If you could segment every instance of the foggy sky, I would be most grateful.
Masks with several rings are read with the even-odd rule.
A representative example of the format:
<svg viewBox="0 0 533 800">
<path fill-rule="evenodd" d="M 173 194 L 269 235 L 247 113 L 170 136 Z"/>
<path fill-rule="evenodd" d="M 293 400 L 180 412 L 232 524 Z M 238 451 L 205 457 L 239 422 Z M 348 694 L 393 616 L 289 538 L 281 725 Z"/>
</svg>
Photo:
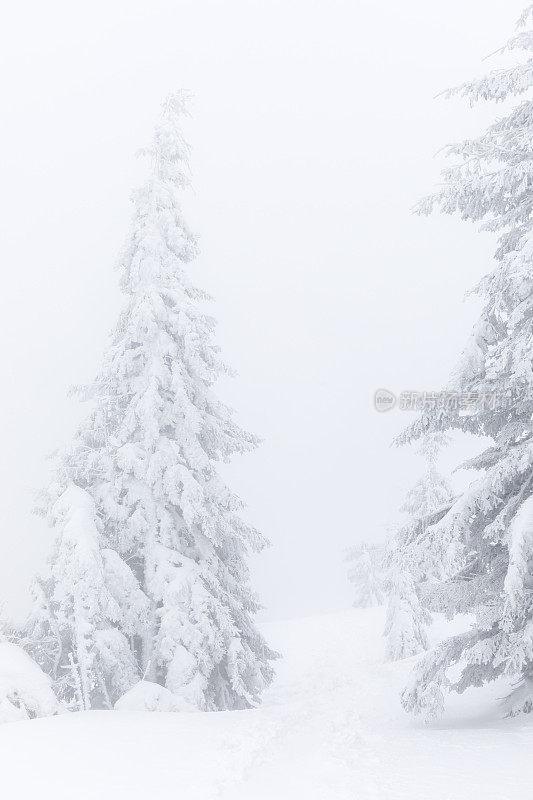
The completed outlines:
<svg viewBox="0 0 533 800">
<path fill-rule="evenodd" d="M 48 480 L 47 454 L 65 444 L 87 409 L 66 395 L 70 385 L 91 381 L 121 304 L 114 263 L 129 226 L 130 192 L 146 173 L 135 152 L 149 142 L 162 98 L 177 87 L 196 93 L 186 134 L 192 146 L 193 191 L 184 200 L 186 215 L 200 236 L 201 256 L 191 268 L 196 282 L 214 295 L 219 344 L 240 377 L 219 387 L 224 399 L 237 409 L 239 422 L 264 438 L 262 447 L 224 471 L 248 505 L 248 516 L 272 542 L 272 548 L 253 562 L 254 581 L 270 619 L 333 610 L 351 603 L 342 550 L 359 539 L 379 538 L 423 466 L 416 455 L 389 447 L 392 439 L 412 417 L 406 412 L 375 413 L 372 402 L 375 388 L 439 390 L 458 356 L 476 316 L 476 303 L 462 297 L 491 264 L 492 238 L 453 218 L 415 218 L 409 209 L 437 182 L 442 159 L 433 155 L 446 143 L 481 131 L 494 115 L 494 108 L 433 98 L 440 91 L 498 66 L 497 59 L 481 62 L 511 35 L 522 1 L 450 0 L 445 6 L 414 0 L 262 0 L 175 0 L 96 0 L 89 4 L 33 1 L 5 8 L 0 41 L 2 92 L 1 202 L 3 286 L 0 299 L 2 460 L 0 488 L 0 596 L 17 615 L 25 609 L 27 582 L 44 555 L 50 534 L 43 521 L 31 515 L 32 497 Z M 472 444 L 460 444 L 442 458 L 445 468 L 453 467 Z"/>
</svg>

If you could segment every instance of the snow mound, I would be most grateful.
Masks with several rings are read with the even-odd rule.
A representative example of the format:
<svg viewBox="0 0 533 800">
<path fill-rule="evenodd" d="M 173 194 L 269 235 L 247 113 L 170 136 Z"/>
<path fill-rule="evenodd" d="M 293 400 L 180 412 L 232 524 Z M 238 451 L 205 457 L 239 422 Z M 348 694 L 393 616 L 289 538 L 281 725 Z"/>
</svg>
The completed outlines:
<svg viewBox="0 0 533 800">
<path fill-rule="evenodd" d="M 50 681 L 40 668 L 21 648 L 10 642 L 2 641 L 0 645 L 0 723 L 27 719 L 37 716 L 48 716 L 60 712 L 60 706 L 52 690 Z"/>
<path fill-rule="evenodd" d="M 192 705 L 182 698 L 175 695 L 163 686 L 149 681 L 144 680 L 138 682 L 116 702 L 114 707 L 116 711 L 125 712 L 170 712 L 193 711 L 196 709 Z"/>
</svg>

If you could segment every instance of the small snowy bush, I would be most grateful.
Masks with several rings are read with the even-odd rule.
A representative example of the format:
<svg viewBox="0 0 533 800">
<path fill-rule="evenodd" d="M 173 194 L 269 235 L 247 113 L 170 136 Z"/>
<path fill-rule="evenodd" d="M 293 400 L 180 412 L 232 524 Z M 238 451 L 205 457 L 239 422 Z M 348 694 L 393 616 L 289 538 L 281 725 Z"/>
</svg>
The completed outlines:
<svg viewBox="0 0 533 800">
<path fill-rule="evenodd" d="M 193 705 L 189 704 L 182 698 L 177 696 L 161 685 L 149 681 L 143 680 L 137 683 L 118 700 L 115 705 L 115 710 L 122 712 L 167 712 L 190 711 L 195 710 Z"/>
<path fill-rule="evenodd" d="M 60 712 L 60 706 L 52 690 L 51 683 L 49 679 L 35 662 L 20 647 L 10 642 L 0 640 L 0 723 L 25 719 L 40 716 L 48 716 Z"/>
</svg>

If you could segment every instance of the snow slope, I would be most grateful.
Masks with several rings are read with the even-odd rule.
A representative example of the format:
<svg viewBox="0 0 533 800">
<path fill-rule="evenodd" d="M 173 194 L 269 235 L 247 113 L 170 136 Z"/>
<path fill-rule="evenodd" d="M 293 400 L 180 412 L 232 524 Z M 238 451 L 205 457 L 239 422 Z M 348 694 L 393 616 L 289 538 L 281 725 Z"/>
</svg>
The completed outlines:
<svg viewBox="0 0 533 800">
<path fill-rule="evenodd" d="M 533 718 L 501 719 L 496 699 L 506 687 L 494 686 L 451 699 L 447 716 L 441 723 L 426 727 L 406 716 L 398 704 L 398 692 L 410 667 L 409 663 L 383 664 L 383 609 L 356 609 L 341 614 L 290 621 L 264 626 L 269 641 L 286 655 L 278 665 L 278 677 L 259 710 L 220 713 L 140 714 L 93 712 L 6 724 L 0 727 L 0 781 L 2 796 L 62 800 L 94 800 L 104 798 L 136 800 L 170 796 L 192 800 L 392 800 L 525 800 L 532 796 Z"/>
</svg>

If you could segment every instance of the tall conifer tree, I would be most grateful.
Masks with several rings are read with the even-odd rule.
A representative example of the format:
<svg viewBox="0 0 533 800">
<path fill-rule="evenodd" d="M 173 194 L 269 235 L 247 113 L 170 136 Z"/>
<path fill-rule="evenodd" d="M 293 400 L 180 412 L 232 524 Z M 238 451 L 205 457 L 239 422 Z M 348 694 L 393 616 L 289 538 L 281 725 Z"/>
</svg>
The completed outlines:
<svg viewBox="0 0 533 800">
<path fill-rule="evenodd" d="M 448 154 L 455 162 L 444 174 L 444 187 L 420 205 L 420 213 L 428 213 L 436 206 L 446 213 L 459 213 L 464 220 L 482 222 L 482 230 L 499 232 L 495 265 L 476 289 L 483 303 L 482 313 L 448 387 L 468 399 L 470 408 L 427 411 L 402 437 L 403 442 L 422 436 L 429 430 L 459 430 L 490 437 L 491 445 L 465 466 L 479 471 L 479 477 L 442 518 L 427 529 L 424 542 L 430 556 L 441 563 L 450 576 L 439 598 L 441 608 L 450 615 L 461 611 L 475 616 L 471 630 L 446 641 L 422 662 L 412 684 L 403 696 L 406 708 L 435 715 L 442 708 L 444 688 L 459 692 L 505 675 L 516 683 L 508 702 L 509 713 L 533 710 L 533 320 L 532 145 L 533 101 L 529 95 L 533 82 L 533 5 L 526 9 L 520 21 L 521 28 L 502 50 L 513 55 L 525 51 L 527 58 L 447 93 L 467 98 L 472 104 L 480 100 L 498 101 L 516 99 L 516 103 L 480 136 L 448 147 Z M 451 678 L 448 668 L 459 661 L 464 665 L 459 678 Z"/>
<path fill-rule="evenodd" d="M 249 585 L 248 555 L 265 547 L 265 538 L 242 519 L 243 502 L 222 482 L 216 464 L 256 448 L 257 439 L 237 426 L 229 409 L 212 394 L 217 377 L 228 372 L 213 341 L 214 320 L 201 309 L 207 296 L 190 282 L 187 266 L 197 253 L 196 239 L 185 225 L 179 195 L 188 184 L 188 148 L 181 133 L 181 119 L 186 110 L 186 96 L 178 94 L 167 99 L 151 147 L 144 152 L 150 163 L 150 175 L 133 197 L 134 210 L 132 230 L 119 264 L 125 303 L 97 378 L 84 394 L 95 406 L 62 459 L 46 504 L 60 539 L 52 554 L 49 578 L 41 583 L 29 630 L 33 630 L 33 651 L 57 666 L 57 631 L 64 617 L 60 600 L 69 584 L 69 603 L 77 610 L 84 629 L 63 640 L 60 662 L 80 679 L 68 690 L 81 696 L 80 707 L 113 705 L 123 691 L 141 678 L 162 685 L 188 703 L 205 710 L 245 708 L 256 704 L 272 677 L 271 652 L 252 622 L 259 605 Z M 78 595 L 90 577 L 75 555 L 76 547 L 65 548 L 64 513 L 57 519 L 57 498 L 67 492 L 71 500 L 84 500 L 84 531 L 90 530 L 90 566 L 101 583 L 101 591 L 91 598 L 90 609 Z M 113 645 L 114 668 L 125 680 L 98 688 L 94 641 L 103 640 L 103 630 Z M 86 518 L 91 503 L 95 520 Z M 77 534 L 70 525 L 67 540 Z M 136 620 L 131 619 L 133 598 Z M 110 611 L 108 594 L 115 605 Z"/>
</svg>

